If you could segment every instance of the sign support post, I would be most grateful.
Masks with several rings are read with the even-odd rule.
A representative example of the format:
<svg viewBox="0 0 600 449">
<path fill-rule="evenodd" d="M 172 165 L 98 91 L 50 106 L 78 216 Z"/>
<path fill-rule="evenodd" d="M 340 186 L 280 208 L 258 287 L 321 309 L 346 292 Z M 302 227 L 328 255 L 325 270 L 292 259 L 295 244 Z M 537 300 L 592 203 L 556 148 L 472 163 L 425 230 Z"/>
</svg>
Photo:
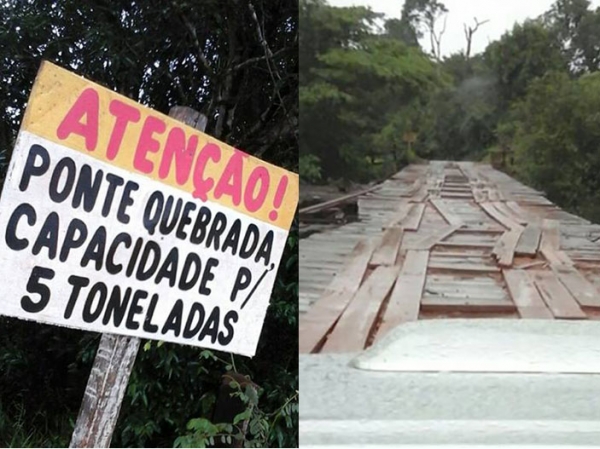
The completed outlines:
<svg viewBox="0 0 600 449">
<path fill-rule="evenodd" d="M 103 333 L 99 345 L 86 388 L 70 444 L 70 448 L 108 448 L 115 428 L 122 402 L 139 348 L 141 339 L 136 337 L 130 337 Z M 207 117 L 188 107 L 175 106 L 169 111 L 169 116 L 203 132 L 207 123 Z"/>
</svg>

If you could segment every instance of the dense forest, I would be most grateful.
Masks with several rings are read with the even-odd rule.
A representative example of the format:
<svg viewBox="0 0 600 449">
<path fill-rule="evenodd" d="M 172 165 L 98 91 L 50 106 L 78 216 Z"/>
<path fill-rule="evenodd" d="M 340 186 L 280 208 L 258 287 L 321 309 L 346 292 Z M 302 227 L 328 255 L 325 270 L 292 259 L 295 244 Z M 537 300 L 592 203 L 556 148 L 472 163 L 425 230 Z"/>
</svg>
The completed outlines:
<svg viewBox="0 0 600 449">
<path fill-rule="evenodd" d="M 401 4 L 401 19 L 387 19 L 363 7 L 333 8 L 323 0 L 300 0 L 300 170 L 303 181 L 317 183 L 341 180 L 363 182 L 382 178 L 410 163 L 425 159 L 488 161 L 496 155 L 506 155 L 505 170 L 527 184 L 545 191 L 550 199 L 565 208 L 589 219 L 600 221 L 600 68 L 600 9 L 592 9 L 589 0 L 558 0 L 542 16 L 517 23 L 498 40 L 490 43 L 482 53 L 472 54 L 471 47 L 490 17 L 475 18 L 472 23 L 464 23 L 465 39 L 464 51 L 448 56 L 441 55 L 444 17 L 452 12 L 439 0 L 407 0 Z"/>
<path fill-rule="evenodd" d="M 297 0 L 152 1 L 1 0 L 0 5 L 0 179 L 4 179 L 7 166 L 35 75 L 43 59 L 50 61 L 166 114 L 173 105 L 190 106 L 209 117 L 206 132 L 236 147 L 275 164 L 297 171 L 298 63 Z M 244 394 L 252 406 L 244 446 L 292 447 L 297 445 L 298 362 L 297 357 L 297 228 L 293 227 L 280 268 L 256 356 L 252 359 L 185 346 L 142 342 L 111 445 L 119 447 L 196 447 L 235 439 L 241 432 L 211 422 L 222 375 L 231 370 L 250 377 L 259 387 L 257 398 Z M 100 335 L 0 317 L 0 447 L 63 447 L 68 446 Z"/>
</svg>

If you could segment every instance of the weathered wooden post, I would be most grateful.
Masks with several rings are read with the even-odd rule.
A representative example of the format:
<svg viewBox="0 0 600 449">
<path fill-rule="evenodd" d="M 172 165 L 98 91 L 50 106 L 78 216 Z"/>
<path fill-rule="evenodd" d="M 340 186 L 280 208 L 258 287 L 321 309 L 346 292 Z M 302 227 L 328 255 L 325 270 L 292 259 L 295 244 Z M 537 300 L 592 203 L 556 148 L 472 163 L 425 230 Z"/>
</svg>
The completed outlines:
<svg viewBox="0 0 600 449">
<path fill-rule="evenodd" d="M 1 315 L 103 333 L 70 443 L 71 447 L 108 447 L 140 343 L 145 338 L 253 356 L 257 346 L 278 267 L 298 201 L 298 176 L 248 155 L 202 133 L 207 119 L 189 108 L 175 107 L 168 117 L 45 61 L 36 78 L 9 167 L 0 202 L 0 279 L 4 279 L 0 308 Z"/>
<path fill-rule="evenodd" d="M 103 334 L 101 338 L 92 369 L 88 381 L 69 447 L 76 448 L 105 448 L 109 447 L 119 414 L 122 402 L 139 348 L 141 338 L 107 334 Z M 204 132 L 207 122 L 207 117 L 188 107 L 175 106 L 169 111 L 169 116 L 199 130 Z"/>
</svg>

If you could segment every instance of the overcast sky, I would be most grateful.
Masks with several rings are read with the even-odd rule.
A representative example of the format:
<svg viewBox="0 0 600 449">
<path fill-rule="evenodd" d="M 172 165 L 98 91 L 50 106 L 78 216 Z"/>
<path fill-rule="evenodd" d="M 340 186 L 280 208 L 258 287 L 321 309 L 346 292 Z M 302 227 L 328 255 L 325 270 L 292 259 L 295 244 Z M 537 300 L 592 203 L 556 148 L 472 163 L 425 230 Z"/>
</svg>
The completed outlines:
<svg viewBox="0 0 600 449">
<path fill-rule="evenodd" d="M 464 23 L 472 25 L 476 16 L 479 21 L 490 20 L 486 24 L 481 26 L 473 38 L 473 45 L 472 54 L 483 51 L 489 42 L 496 40 L 505 32 L 511 28 L 515 22 L 521 22 L 528 18 L 535 18 L 550 8 L 555 0 L 441 0 L 449 10 L 445 32 L 442 39 L 442 55 L 448 55 L 465 49 Z M 370 6 L 373 11 L 383 13 L 389 17 L 399 18 L 403 0 L 327 0 L 333 6 L 346 6 L 359 5 Z M 430 50 L 429 39 L 421 43 L 426 50 Z M 600 0 L 591 0 L 593 8 L 600 6 Z"/>
</svg>

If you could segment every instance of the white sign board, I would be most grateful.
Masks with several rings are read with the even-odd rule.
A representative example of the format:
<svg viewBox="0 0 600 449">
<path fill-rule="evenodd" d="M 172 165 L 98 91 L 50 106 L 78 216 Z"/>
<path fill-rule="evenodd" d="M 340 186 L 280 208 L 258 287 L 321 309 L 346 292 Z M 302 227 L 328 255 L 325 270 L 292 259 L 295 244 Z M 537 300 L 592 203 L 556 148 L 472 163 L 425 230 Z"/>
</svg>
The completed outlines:
<svg viewBox="0 0 600 449">
<path fill-rule="evenodd" d="M 4 290 L 0 300 L 1 315 L 100 332 L 107 332 L 217 349 L 252 356 L 255 352 L 276 274 L 298 199 L 298 176 L 245 154 L 204 134 L 53 65 L 44 62 L 37 78 L 10 163 L 0 202 L 0 276 Z"/>
</svg>

